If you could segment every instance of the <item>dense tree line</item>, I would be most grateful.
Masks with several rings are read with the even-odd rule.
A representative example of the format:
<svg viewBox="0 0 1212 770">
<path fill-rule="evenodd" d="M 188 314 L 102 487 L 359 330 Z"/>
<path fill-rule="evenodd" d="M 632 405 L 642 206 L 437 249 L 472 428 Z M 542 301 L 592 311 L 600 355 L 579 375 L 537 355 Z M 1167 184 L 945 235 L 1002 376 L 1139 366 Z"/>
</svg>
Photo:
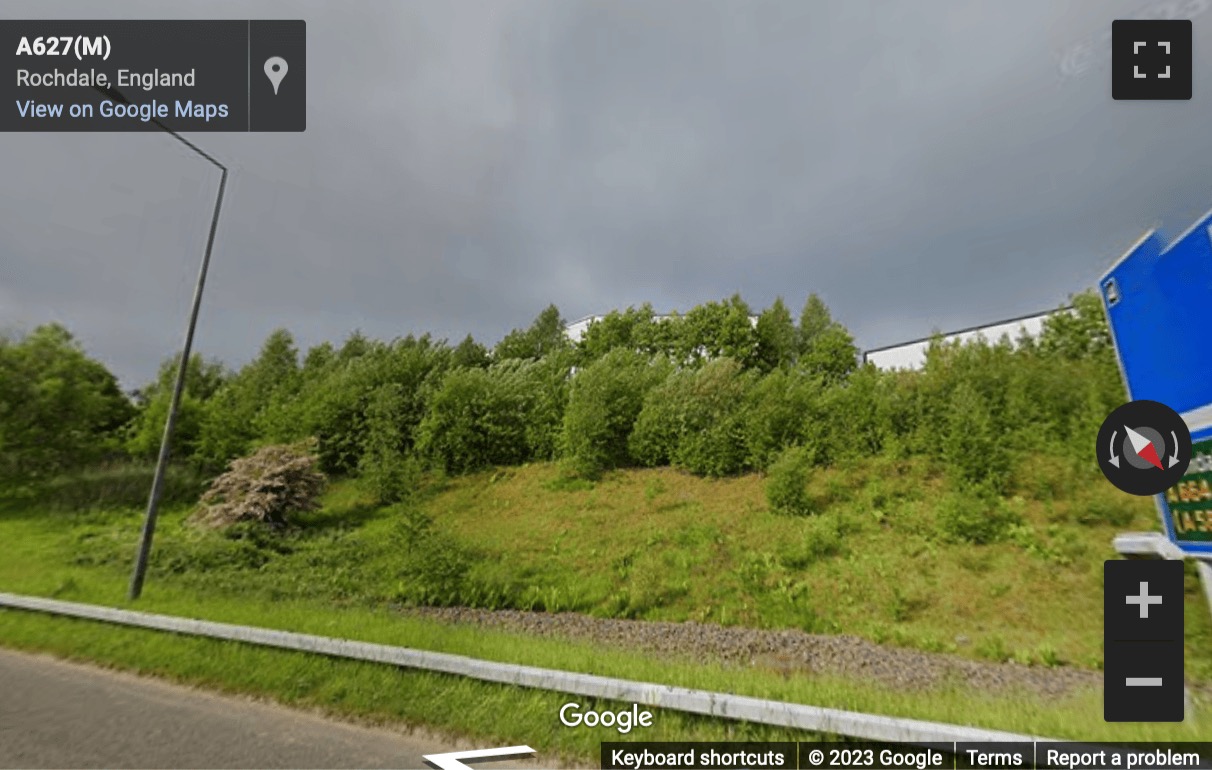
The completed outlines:
<svg viewBox="0 0 1212 770">
<path fill-rule="evenodd" d="M 0 337 L 0 478 L 25 478 L 47 476 L 96 463 L 123 451 L 121 430 L 135 416 L 136 406 L 120 391 L 116 378 L 100 363 L 87 357 L 68 331 L 59 324 L 42 326 L 18 340 Z"/>
<path fill-rule="evenodd" d="M 375 342 L 355 332 L 338 347 L 324 342 L 301 354 L 285 330 L 272 332 L 253 361 L 236 371 L 195 355 L 190 361 L 173 456 L 212 473 L 263 445 L 314 437 L 323 471 L 366 478 L 386 501 L 401 495 L 425 468 L 455 473 L 540 460 L 558 460 L 587 478 L 617 467 L 673 465 L 697 474 L 718 476 L 782 466 L 812 467 L 877 453 L 934 457 L 960 483 L 1005 490 L 1017 452 L 1035 447 L 1034 436 L 1049 435 L 1056 452 L 1084 459 L 1101 418 L 1124 398 L 1098 296 L 1078 295 L 1075 312 L 1050 318 L 1040 338 L 931 345 L 923 370 L 885 373 L 859 363 L 852 337 L 815 294 L 807 299 L 797 321 L 781 298 L 757 315 L 739 296 L 698 306 L 681 316 L 658 317 L 649 305 L 615 312 L 592 324 L 576 344 L 567 339 L 558 308 L 548 306 L 529 327 L 513 331 L 491 350 L 469 337 L 454 346 L 425 336 Z M 129 399 L 103 365 L 87 357 L 67 330 L 52 324 L 21 337 L 0 338 L 0 475 L 33 480 L 116 459 L 152 460 L 158 448 L 177 364 L 168 360 L 155 381 Z"/>
</svg>

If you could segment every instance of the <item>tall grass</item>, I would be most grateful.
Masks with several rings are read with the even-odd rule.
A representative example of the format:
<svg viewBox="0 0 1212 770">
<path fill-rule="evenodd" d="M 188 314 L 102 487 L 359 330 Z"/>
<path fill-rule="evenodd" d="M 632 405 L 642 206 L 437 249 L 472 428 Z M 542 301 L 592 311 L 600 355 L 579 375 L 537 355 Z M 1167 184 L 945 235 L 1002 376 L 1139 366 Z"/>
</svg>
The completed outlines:
<svg viewBox="0 0 1212 770">
<path fill-rule="evenodd" d="M 28 486 L 14 495 L 25 504 L 56 512 L 97 510 L 140 507 L 146 506 L 154 475 L 154 465 L 142 463 L 118 463 L 107 466 L 58 476 L 42 483 Z M 166 469 L 161 501 L 165 505 L 192 504 L 198 500 L 209 480 L 204 473 L 189 465 L 175 464 Z"/>
</svg>

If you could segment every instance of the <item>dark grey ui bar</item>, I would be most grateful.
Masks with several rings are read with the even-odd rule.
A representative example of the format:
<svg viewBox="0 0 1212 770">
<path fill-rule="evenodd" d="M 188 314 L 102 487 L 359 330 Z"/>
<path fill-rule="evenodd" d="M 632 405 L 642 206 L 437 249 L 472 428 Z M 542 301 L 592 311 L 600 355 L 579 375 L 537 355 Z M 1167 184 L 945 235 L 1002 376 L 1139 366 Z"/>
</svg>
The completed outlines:
<svg viewBox="0 0 1212 770">
<path fill-rule="evenodd" d="M 31 132 L 157 131 L 158 124 L 173 131 L 244 132 L 294 132 L 306 130 L 306 23 L 301 20 L 166 20 L 150 21 L 78 20 L 1 20 L 0 29 L 0 132 Z"/>
</svg>

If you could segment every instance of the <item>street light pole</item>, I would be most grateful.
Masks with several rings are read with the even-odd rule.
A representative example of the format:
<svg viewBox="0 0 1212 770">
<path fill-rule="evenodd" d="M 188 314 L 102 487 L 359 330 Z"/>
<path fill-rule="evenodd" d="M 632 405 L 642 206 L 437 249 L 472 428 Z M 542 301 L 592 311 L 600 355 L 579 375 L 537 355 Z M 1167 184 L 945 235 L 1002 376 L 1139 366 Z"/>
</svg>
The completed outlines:
<svg viewBox="0 0 1212 770">
<path fill-rule="evenodd" d="M 228 175 L 228 168 L 213 157 L 157 120 L 151 119 L 153 123 L 222 171 L 205 250 L 198 275 L 191 310 L 162 439 L 129 589 L 129 600 L 137 600 L 141 595 L 147 569 L 171 446 L 171 441 L 187 374 L 193 339 Z M 107 98 L 124 103 L 131 103 L 114 88 L 93 87 Z"/>
</svg>

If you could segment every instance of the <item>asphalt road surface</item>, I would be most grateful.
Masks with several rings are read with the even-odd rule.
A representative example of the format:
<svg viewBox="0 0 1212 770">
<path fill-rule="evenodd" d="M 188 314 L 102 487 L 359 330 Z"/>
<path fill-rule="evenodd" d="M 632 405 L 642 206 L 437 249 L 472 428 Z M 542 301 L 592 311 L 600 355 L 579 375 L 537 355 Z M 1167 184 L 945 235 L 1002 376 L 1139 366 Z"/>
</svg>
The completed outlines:
<svg viewBox="0 0 1212 770">
<path fill-rule="evenodd" d="M 0 649 L 0 768 L 132 768 L 300 768 L 430 768 L 422 756 L 496 745 L 451 745 L 431 736 L 420 737 L 384 729 L 371 729 L 252 700 L 212 694 L 156 680 Z M 526 759 L 476 762 L 477 770 L 536 766 L 538 757 Z"/>
</svg>

